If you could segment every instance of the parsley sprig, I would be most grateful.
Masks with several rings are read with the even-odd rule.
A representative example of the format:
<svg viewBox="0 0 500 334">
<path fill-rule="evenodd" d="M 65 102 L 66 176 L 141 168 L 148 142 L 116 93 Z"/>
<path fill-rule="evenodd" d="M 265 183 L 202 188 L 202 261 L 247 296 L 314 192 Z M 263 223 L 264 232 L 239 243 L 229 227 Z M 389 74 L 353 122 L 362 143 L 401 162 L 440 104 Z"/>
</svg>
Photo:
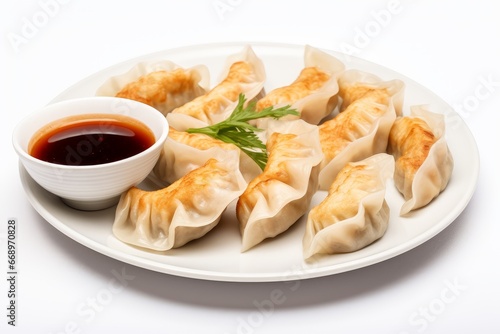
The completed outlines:
<svg viewBox="0 0 500 334">
<path fill-rule="evenodd" d="M 202 133 L 227 143 L 235 144 L 238 147 L 253 160 L 257 163 L 259 167 L 263 170 L 267 163 L 268 157 L 265 145 L 255 133 L 263 130 L 248 123 L 249 121 L 264 118 L 270 117 L 278 119 L 287 115 L 299 115 L 299 113 L 288 105 L 280 108 L 269 107 L 257 112 L 255 109 L 255 102 L 251 102 L 245 107 L 246 98 L 243 94 L 239 94 L 238 103 L 234 110 L 228 118 L 218 123 L 202 128 L 190 128 L 186 130 L 189 133 Z"/>
</svg>

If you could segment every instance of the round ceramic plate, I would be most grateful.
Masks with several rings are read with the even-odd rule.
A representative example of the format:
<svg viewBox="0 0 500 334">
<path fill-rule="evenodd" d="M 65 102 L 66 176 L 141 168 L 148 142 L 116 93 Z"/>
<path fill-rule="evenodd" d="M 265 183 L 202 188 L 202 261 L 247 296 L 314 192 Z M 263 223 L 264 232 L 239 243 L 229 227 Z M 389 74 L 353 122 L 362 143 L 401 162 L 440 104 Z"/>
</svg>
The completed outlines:
<svg viewBox="0 0 500 334">
<path fill-rule="evenodd" d="M 57 229 L 74 240 L 102 254 L 133 265 L 156 271 L 179 276 L 220 281 L 254 282 L 295 280 L 330 275 L 371 265 L 393 257 L 412 249 L 436 235 L 454 221 L 467 205 L 475 189 L 479 170 L 479 156 L 473 136 L 461 118 L 442 100 L 430 91 L 404 76 L 381 66 L 356 58 L 333 52 L 327 51 L 345 63 L 346 67 L 371 72 L 385 80 L 400 79 L 406 83 L 404 113 L 409 114 L 409 106 L 417 104 L 428 104 L 432 111 L 445 114 L 447 122 L 446 137 L 455 162 L 455 167 L 447 189 L 436 199 L 427 206 L 404 217 L 399 217 L 399 210 L 404 201 L 390 181 L 385 195 L 391 210 L 389 227 L 385 235 L 374 243 L 356 252 L 327 256 L 314 263 L 305 263 L 302 256 L 302 241 L 305 225 L 305 216 L 283 234 L 244 253 L 240 252 L 241 239 L 233 205 L 226 210 L 220 223 L 205 236 L 178 249 L 165 252 L 154 252 L 133 247 L 118 240 L 111 234 L 115 208 L 94 212 L 77 211 L 65 205 L 60 199 L 46 191 L 30 178 L 24 168 L 20 166 L 21 180 L 30 201 L 39 214 Z M 96 90 L 108 77 L 126 72 L 138 62 L 161 59 L 170 60 L 185 68 L 204 63 L 210 69 L 212 85 L 218 82 L 226 57 L 240 51 L 245 44 L 227 44 L 203 45 L 169 50 L 147 55 L 110 67 L 79 82 L 58 96 L 54 101 L 94 95 Z M 257 43 L 251 43 L 255 52 L 264 62 L 268 78 L 265 87 L 267 91 L 291 83 L 303 67 L 303 46 Z M 310 206 L 318 204 L 325 194 L 318 191 Z M 149 187 L 148 181 L 143 181 L 142 187 Z"/>
</svg>

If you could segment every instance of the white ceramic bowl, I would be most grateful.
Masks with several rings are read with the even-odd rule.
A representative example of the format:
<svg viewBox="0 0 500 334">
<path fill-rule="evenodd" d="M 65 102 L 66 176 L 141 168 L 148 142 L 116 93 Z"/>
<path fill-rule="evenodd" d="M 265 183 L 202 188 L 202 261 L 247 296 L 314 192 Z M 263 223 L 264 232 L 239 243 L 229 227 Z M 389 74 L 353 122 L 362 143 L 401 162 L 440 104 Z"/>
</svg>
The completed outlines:
<svg viewBox="0 0 500 334">
<path fill-rule="evenodd" d="M 17 125 L 13 133 L 13 144 L 22 164 L 33 179 L 44 188 L 50 192 L 62 198 L 65 203 L 74 208 L 84 210 L 100 210 L 116 204 L 121 194 L 132 186 L 136 185 L 146 178 L 153 168 L 159 158 L 160 152 L 168 134 L 168 124 L 166 119 L 159 111 L 145 104 L 126 99 L 110 97 L 91 97 L 68 100 L 49 105 L 28 116 Z M 54 164 L 37 159 L 28 153 L 28 145 L 34 133 L 48 123 L 69 116 L 89 113 L 126 115 L 142 122 L 153 132 L 156 140 L 152 146 L 142 152 L 122 160 L 98 165 L 79 165 L 75 166 Z"/>
</svg>

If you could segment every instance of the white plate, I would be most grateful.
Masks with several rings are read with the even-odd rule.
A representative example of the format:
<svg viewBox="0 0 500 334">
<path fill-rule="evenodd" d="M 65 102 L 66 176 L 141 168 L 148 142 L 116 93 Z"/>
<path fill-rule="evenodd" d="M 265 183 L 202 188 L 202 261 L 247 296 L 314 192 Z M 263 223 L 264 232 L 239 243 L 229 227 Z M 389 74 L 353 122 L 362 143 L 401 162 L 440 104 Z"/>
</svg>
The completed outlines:
<svg viewBox="0 0 500 334">
<path fill-rule="evenodd" d="M 43 218 L 64 234 L 85 246 L 105 255 L 139 267 L 174 275 L 208 280 L 252 282 L 295 280 L 330 275 L 371 265 L 398 255 L 412 249 L 433 237 L 454 221 L 467 205 L 475 189 L 479 168 L 479 157 L 474 139 L 464 122 L 446 103 L 430 91 L 402 75 L 381 66 L 359 59 L 334 52 L 329 52 L 345 62 L 347 68 L 355 68 L 373 73 L 386 80 L 398 78 L 406 83 L 404 112 L 408 114 L 409 106 L 415 104 L 430 104 L 431 110 L 447 114 L 447 140 L 455 161 L 455 168 L 447 189 L 428 206 L 404 218 L 398 216 L 403 200 L 392 184 L 388 185 L 387 198 L 391 211 L 389 227 L 386 233 L 380 240 L 361 250 L 353 253 L 329 256 L 314 264 L 307 264 L 303 261 L 301 243 L 305 222 L 304 218 L 298 222 L 287 232 L 244 253 L 240 253 L 240 235 L 232 206 L 227 210 L 220 224 L 204 237 L 181 248 L 163 253 L 147 251 L 129 246 L 117 240 L 111 232 L 115 208 L 97 212 L 81 212 L 68 207 L 33 181 L 21 165 L 20 170 L 22 183 L 31 203 Z M 164 51 L 148 55 L 113 66 L 83 80 L 62 93 L 53 101 L 93 95 L 102 82 L 110 76 L 124 72 L 140 61 L 164 58 L 186 67 L 202 63 L 209 67 L 212 78 L 212 84 L 216 83 L 226 57 L 241 50 L 244 44 L 230 44 L 204 45 Z M 266 91 L 293 81 L 303 65 L 303 46 L 256 43 L 252 43 L 255 52 L 265 63 L 268 78 Z M 312 204 L 316 204 L 324 194 L 316 194 Z"/>
</svg>

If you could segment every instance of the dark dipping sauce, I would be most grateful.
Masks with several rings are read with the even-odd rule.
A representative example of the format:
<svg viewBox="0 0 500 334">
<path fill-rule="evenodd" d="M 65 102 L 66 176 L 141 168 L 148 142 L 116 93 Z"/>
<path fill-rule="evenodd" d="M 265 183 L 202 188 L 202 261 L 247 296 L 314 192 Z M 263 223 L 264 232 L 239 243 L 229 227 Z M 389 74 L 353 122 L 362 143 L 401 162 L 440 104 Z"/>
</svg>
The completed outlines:
<svg viewBox="0 0 500 334">
<path fill-rule="evenodd" d="M 88 114 L 68 117 L 49 123 L 37 132 L 32 138 L 28 147 L 29 154 L 38 159 L 55 164 L 68 165 L 95 165 L 109 163 L 128 158 L 145 150 L 154 144 L 155 137 L 151 130 L 143 123 L 130 117 L 121 115 L 95 114 Z"/>
</svg>

